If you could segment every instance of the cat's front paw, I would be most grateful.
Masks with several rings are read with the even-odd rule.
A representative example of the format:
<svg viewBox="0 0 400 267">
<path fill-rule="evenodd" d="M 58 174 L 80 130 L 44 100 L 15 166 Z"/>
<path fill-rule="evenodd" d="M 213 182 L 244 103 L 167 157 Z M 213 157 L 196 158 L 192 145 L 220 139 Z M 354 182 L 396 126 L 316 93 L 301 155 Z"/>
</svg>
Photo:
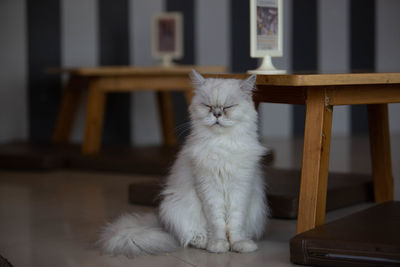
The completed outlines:
<svg viewBox="0 0 400 267">
<path fill-rule="evenodd" d="M 190 240 L 190 245 L 197 248 L 204 249 L 206 248 L 207 244 L 207 235 L 205 234 L 195 234 L 191 241 Z"/>
<path fill-rule="evenodd" d="M 207 244 L 207 250 L 214 253 L 224 253 L 228 251 L 229 251 L 230 246 L 228 241 L 226 240 L 221 239 L 218 239 L 214 240 L 209 240 Z"/>
<path fill-rule="evenodd" d="M 258 249 L 258 247 L 256 243 L 254 241 L 250 240 L 243 240 L 235 242 L 234 242 L 231 247 L 231 250 L 235 252 L 243 253 L 252 252 Z"/>
</svg>

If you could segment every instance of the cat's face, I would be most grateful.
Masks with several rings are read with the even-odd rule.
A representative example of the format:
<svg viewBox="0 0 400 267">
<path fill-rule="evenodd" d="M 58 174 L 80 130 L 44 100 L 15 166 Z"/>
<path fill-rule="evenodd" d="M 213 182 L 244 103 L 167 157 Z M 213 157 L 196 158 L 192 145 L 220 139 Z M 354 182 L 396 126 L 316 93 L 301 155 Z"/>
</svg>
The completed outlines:
<svg viewBox="0 0 400 267">
<path fill-rule="evenodd" d="M 193 98 L 190 108 L 190 114 L 193 123 L 199 124 L 214 131 L 220 132 L 231 127 L 233 127 L 251 119 L 256 115 L 252 98 L 252 90 L 254 86 L 255 77 L 251 77 L 247 80 L 223 79 L 205 79 L 198 73 L 192 73 L 192 80 L 195 87 L 195 95 Z"/>
</svg>

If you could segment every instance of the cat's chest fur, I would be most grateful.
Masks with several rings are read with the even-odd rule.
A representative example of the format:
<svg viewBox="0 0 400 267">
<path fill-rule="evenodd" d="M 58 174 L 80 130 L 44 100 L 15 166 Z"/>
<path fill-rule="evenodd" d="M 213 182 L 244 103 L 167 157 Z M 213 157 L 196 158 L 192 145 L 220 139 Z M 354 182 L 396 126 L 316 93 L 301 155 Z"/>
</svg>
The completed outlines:
<svg viewBox="0 0 400 267">
<path fill-rule="evenodd" d="M 229 136 L 220 136 L 216 137 L 197 140 L 189 146 L 191 160 L 194 165 L 195 170 L 194 171 L 199 173 L 212 174 L 221 178 L 233 177 L 243 172 L 248 172 L 252 170 L 255 164 L 264 152 L 265 148 L 260 145 L 258 141 L 251 138 L 242 137 L 240 138 L 232 138 Z"/>
</svg>

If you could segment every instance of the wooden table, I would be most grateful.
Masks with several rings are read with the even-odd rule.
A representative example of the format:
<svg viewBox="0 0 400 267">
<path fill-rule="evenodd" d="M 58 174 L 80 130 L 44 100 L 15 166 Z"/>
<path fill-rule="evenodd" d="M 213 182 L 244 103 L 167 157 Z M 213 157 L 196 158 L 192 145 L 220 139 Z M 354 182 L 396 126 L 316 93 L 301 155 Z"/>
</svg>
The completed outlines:
<svg viewBox="0 0 400 267">
<path fill-rule="evenodd" d="M 68 80 L 62 100 L 61 105 L 53 134 L 53 142 L 60 143 L 68 143 L 79 102 L 82 95 L 82 90 L 88 89 L 88 100 L 84 138 L 82 148 L 82 154 L 93 154 L 99 152 L 101 146 L 101 142 L 104 112 L 107 94 L 118 92 L 131 92 L 140 90 L 153 91 L 157 92 L 163 137 L 164 144 L 169 145 L 175 145 L 177 141 L 175 133 L 175 128 L 172 110 L 172 102 L 170 96 L 171 91 L 183 91 L 189 104 L 192 96 L 192 87 L 188 75 L 192 68 L 201 73 L 218 73 L 225 72 L 227 68 L 220 66 L 186 66 L 178 65 L 173 67 L 104 67 L 82 68 L 55 70 L 51 72 L 64 73 L 68 73 Z"/>
<path fill-rule="evenodd" d="M 400 102 L 400 73 L 365 73 L 363 74 L 331 74 L 299 75 L 258 75 L 257 80 L 257 90 L 254 95 L 255 104 L 262 102 L 293 104 L 306 104 L 306 114 L 299 205 L 297 232 L 300 233 L 313 228 L 324 223 L 326 202 L 327 183 L 329 160 L 333 106 L 346 105 L 368 104 L 368 115 L 375 202 L 381 202 L 393 200 L 393 184 L 388 114 L 388 103 Z M 242 79 L 246 78 L 247 74 L 238 74 L 236 75 L 211 75 L 211 77 L 235 78 Z"/>
</svg>

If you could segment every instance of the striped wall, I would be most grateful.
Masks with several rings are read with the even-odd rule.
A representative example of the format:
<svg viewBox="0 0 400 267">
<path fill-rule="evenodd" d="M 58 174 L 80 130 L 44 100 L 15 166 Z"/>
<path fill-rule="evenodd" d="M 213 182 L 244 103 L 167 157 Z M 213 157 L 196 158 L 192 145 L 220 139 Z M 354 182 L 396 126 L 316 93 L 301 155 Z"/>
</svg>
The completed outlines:
<svg viewBox="0 0 400 267">
<path fill-rule="evenodd" d="M 27 84 L 28 106 L 28 126 L 30 139 L 36 142 L 42 142 L 50 139 L 55 121 L 62 93 L 61 88 L 61 80 L 59 76 L 53 75 L 49 75 L 45 72 L 46 68 L 61 65 L 61 44 L 60 31 L 61 25 L 60 16 L 61 14 L 60 1 L 46 0 L 40 0 L 40 4 L 36 1 L 26 1 L 27 49 Z"/>
<path fill-rule="evenodd" d="M 131 15 L 129 11 L 130 0 L 121 0 L 117 1 L 111 0 L 98 0 L 98 7 L 99 59 L 99 64 L 104 66 L 117 65 L 130 65 L 130 60 L 131 46 L 130 42 L 129 19 Z M 110 144 L 116 144 L 121 145 L 130 143 L 131 129 L 130 125 L 131 119 L 130 109 L 131 109 L 130 93 L 116 93 L 110 94 L 107 98 L 103 135 L 103 143 Z"/>
<path fill-rule="evenodd" d="M 399 16 L 400 8 L 400 1 L 396 0 L 378 0 L 376 8 L 376 17 L 377 21 L 376 26 L 376 52 L 375 67 L 378 72 L 398 72 L 400 68 L 400 53 L 399 49 L 400 45 L 400 20 Z M 399 116 L 400 112 L 400 104 L 389 104 L 389 116 L 391 131 L 399 133 L 400 131 L 400 120 Z M 386 30 L 388 29 L 394 29 L 395 32 Z"/>
<path fill-rule="evenodd" d="M 99 64 L 98 55 L 98 48 L 97 44 L 98 40 L 98 15 L 97 11 L 98 7 L 98 2 L 95 0 L 87 0 L 83 1 L 77 0 L 61 0 L 61 17 L 62 21 L 61 26 L 61 31 L 62 55 L 61 55 L 63 67 L 97 66 Z M 81 104 L 79 109 L 72 136 L 73 142 L 79 142 L 83 137 L 83 133 L 86 110 L 86 105 L 87 95 L 85 94 L 82 98 Z"/>
<path fill-rule="evenodd" d="M 132 65 L 145 66 L 150 66 L 158 63 L 151 56 L 151 34 L 149 30 L 151 26 L 150 18 L 152 13 L 164 11 L 165 5 L 164 0 L 153 0 L 149 1 L 135 0 L 131 0 L 130 5 L 130 40 L 132 52 L 130 61 Z M 157 101 L 153 92 L 139 92 L 130 95 L 132 99 L 131 112 L 131 127 L 132 125 L 131 143 L 144 145 L 149 144 L 160 143 L 162 138 L 160 128 L 160 122 L 158 116 Z"/>
<path fill-rule="evenodd" d="M 349 63 L 348 59 L 350 54 L 348 41 L 349 35 L 349 17 L 348 0 L 338 0 L 334 1 L 326 0 L 320 0 L 318 8 L 318 12 L 320 15 L 318 18 L 319 31 L 318 40 L 319 47 L 317 56 L 319 72 L 324 73 L 341 73 L 350 71 Z M 351 123 L 350 118 L 350 106 L 337 106 L 334 111 L 332 130 L 333 129 L 335 135 L 345 135 L 351 131 L 350 127 Z"/>
<path fill-rule="evenodd" d="M 7 1 L 0 1 L 0 142 L 5 142 L 15 138 L 20 139 L 26 139 L 28 136 L 28 110 L 27 91 L 27 70 L 26 61 L 27 55 L 26 16 L 26 6 L 24 0 L 11 0 Z"/>
<path fill-rule="evenodd" d="M 126 65 L 150 66 L 157 63 L 150 55 L 150 18 L 153 13 L 170 10 L 182 11 L 185 19 L 185 56 L 180 62 L 184 64 L 227 65 L 233 72 L 242 72 L 257 66 L 257 60 L 249 58 L 248 0 L 191 0 L 187 1 L 173 0 L 123 0 L 119 1 L 105 0 L 38 0 L 34 2 L 25 0 L 1 0 L 0 8 L 0 143 L 14 139 L 49 140 L 62 91 L 63 77 L 52 76 L 42 73 L 45 68 L 53 66 L 71 67 L 75 66 Z M 357 70 L 400 71 L 400 36 L 398 32 L 400 25 L 400 2 L 396 0 L 284 0 L 284 57 L 272 59 L 278 68 L 299 72 L 339 73 Z M 140 92 L 133 94 L 121 94 L 113 96 L 107 104 L 107 112 L 104 133 L 106 143 L 113 143 L 142 145 L 160 143 L 161 139 L 155 95 L 150 92 Z M 265 137 L 286 137 L 303 134 L 304 108 L 277 104 L 261 104 L 260 109 L 260 132 Z M 357 123 L 365 120 L 365 111 L 360 107 L 336 107 L 333 119 L 333 135 L 348 135 L 354 133 L 365 133 L 366 125 Z M 182 94 L 173 94 L 177 124 L 183 124 L 187 119 L 186 105 Z M 392 133 L 400 133 L 399 104 L 391 104 L 389 108 Z M 84 99 L 73 134 L 73 141 L 82 141 L 85 112 Z M 184 135 L 178 126 L 178 133 Z"/>
</svg>

